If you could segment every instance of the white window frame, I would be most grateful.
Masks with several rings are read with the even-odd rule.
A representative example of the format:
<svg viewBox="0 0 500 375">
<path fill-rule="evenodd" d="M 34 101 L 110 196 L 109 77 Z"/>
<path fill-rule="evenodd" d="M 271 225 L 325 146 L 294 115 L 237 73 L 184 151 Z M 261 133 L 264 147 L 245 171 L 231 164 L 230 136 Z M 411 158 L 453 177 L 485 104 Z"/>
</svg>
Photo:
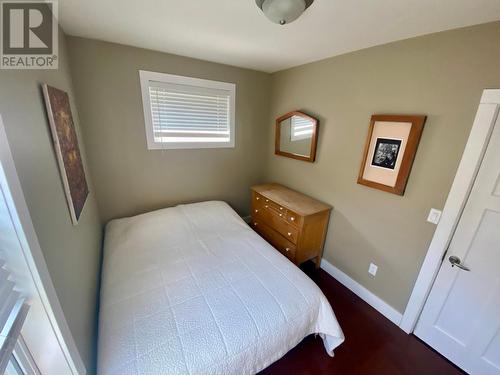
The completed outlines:
<svg viewBox="0 0 500 375">
<path fill-rule="evenodd" d="M 139 72 L 143 106 L 147 144 L 148 150 L 169 149 L 194 149 L 217 148 L 235 148 L 235 117 L 236 95 L 236 85 L 232 83 L 208 80 L 177 75 L 140 70 Z M 154 142 L 153 123 L 149 93 L 149 86 L 151 81 L 155 82 L 188 85 L 205 89 L 216 89 L 229 91 L 230 95 L 229 112 L 230 129 L 229 142 Z"/>
</svg>

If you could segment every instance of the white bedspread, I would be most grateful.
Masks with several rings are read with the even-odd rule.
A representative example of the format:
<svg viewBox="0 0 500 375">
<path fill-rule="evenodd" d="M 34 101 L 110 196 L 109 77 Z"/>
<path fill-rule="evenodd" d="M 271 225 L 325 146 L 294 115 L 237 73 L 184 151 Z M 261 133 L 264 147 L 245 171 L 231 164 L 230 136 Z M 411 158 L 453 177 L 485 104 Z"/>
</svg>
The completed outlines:
<svg viewBox="0 0 500 375">
<path fill-rule="evenodd" d="M 344 339 L 343 333 L 327 300 L 318 287 L 301 271 L 248 227 L 238 215 L 224 202 L 212 201 L 164 209 L 130 218 L 111 221 L 106 228 L 98 342 L 98 374 L 254 374 L 280 358 L 310 333 L 319 333 L 323 339 L 327 353 L 333 356 L 333 351 Z"/>
</svg>

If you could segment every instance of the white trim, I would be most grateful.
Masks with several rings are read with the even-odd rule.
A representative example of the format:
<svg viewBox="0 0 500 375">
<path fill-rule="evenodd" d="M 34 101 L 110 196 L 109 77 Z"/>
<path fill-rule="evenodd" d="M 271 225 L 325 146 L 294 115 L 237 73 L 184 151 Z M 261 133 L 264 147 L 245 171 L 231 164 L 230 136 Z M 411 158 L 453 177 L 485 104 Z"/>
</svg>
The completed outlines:
<svg viewBox="0 0 500 375">
<path fill-rule="evenodd" d="M 29 350 L 22 335 L 18 339 L 16 343 L 15 348 L 13 353 L 18 363 L 22 370 L 25 375 L 42 375 L 33 359 Z"/>
<path fill-rule="evenodd" d="M 11 153 L 4 126 L 0 115 L 0 186 L 5 198 L 8 209 L 23 253 L 24 259 L 36 288 L 37 293 L 51 326 L 69 370 L 73 374 L 86 374 L 86 370 L 68 326 L 58 299 L 45 262 L 24 196 Z"/>
<path fill-rule="evenodd" d="M 443 256 L 447 250 L 448 246 L 468 197 L 484 155 L 498 113 L 500 101 L 500 90 L 483 90 L 480 104 L 466 146 L 450 191 L 444 207 L 441 219 L 437 227 L 415 284 L 400 325 L 401 329 L 408 333 L 413 331 L 442 262 Z"/>
<path fill-rule="evenodd" d="M 321 268 L 363 300 L 396 325 L 400 324 L 402 318 L 402 314 L 356 281 L 333 265 L 325 259 L 321 259 Z"/>
<path fill-rule="evenodd" d="M 232 83 L 209 80 L 170 74 L 139 70 L 140 83 L 147 145 L 149 150 L 166 149 L 193 149 L 216 148 L 235 148 L 235 120 L 236 98 L 236 85 Z M 149 92 L 149 85 L 151 81 L 177 84 L 194 86 L 194 87 L 211 89 L 228 91 L 230 96 L 229 111 L 230 130 L 228 142 L 154 142 L 153 121 L 151 111 L 151 106 Z"/>
</svg>

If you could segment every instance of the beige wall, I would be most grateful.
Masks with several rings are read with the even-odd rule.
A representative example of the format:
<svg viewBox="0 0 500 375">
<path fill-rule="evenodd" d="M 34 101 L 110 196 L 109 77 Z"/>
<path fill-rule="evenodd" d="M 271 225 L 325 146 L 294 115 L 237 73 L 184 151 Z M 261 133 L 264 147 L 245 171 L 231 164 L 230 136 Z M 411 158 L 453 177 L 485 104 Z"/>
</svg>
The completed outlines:
<svg viewBox="0 0 500 375">
<path fill-rule="evenodd" d="M 266 149 L 266 128 L 269 116 L 268 105 L 270 76 L 263 73 L 126 46 L 79 38 L 69 37 L 70 59 L 84 135 L 85 143 L 89 150 L 88 160 L 95 182 L 99 208 L 104 220 L 131 215 L 179 203 L 215 199 L 225 200 L 241 214 L 248 214 L 249 186 L 262 181 L 263 165 Z M 147 70 L 236 83 L 236 147 L 232 149 L 169 150 L 147 150 L 138 70 Z"/>
<path fill-rule="evenodd" d="M 500 72 L 496 66 L 500 53 L 500 22 L 486 25 L 426 36 L 372 48 L 306 65 L 270 75 L 208 62 L 125 46 L 73 37 L 69 37 L 69 52 L 85 142 L 89 150 L 88 161 L 95 181 L 98 204 L 104 220 L 138 213 L 178 203 L 210 199 L 226 199 L 240 214 L 247 214 L 249 207 L 248 186 L 263 181 L 278 181 L 335 205 L 324 257 L 400 311 L 404 309 L 435 227 L 424 220 L 431 207 L 442 208 L 467 138 L 482 89 L 500 86 Z M 230 149 L 147 151 L 138 73 L 140 69 L 232 82 L 237 84 L 236 148 Z M 405 195 L 401 197 L 358 185 L 356 179 L 370 116 L 375 113 L 427 114 L 428 119 Z M 273 155 L 273 123 L 276 116 L 295 109 L 307 111 L 321 120 L 317 162 L 312 164 Z M 369 277 L 367 270 L 371 260 L 380 267 L 376 278 Z"/>
<path fill-rule="evenodd" d="M 146 50 L 73 37 L 61 39 L 59 71 L 0 71 L 0 108 L 22 186 L 39 240 L 64 313 L 83 359 L 91 374 L 94 370 L 96 290 L 98 286 L 102 220 L 133 214 L 178 203 L 211 199 L 224 199 L 243 215 L 249 211 L 249 186 L 262 181 L 277 181 L 316 197 L 335 206 L 327 238 L 325 258 L 400 311 L 403 311 L 435 227 L 424 220 L 430 207 L 442 208 L 467 138 L 482 89 L 500 86 L 500 22 L 380 46 L 287 70 L 273 75 Z M 237 83 L 236 147 L 231 149 L 147 151 L 138 73 L 140 69 Z M 370 116 L 374 113 L 412 113 L 429 115 L 405 195 L 401 197 L 358 185 L 356 179 Z M 70 92 L 76 125 L 81 120 L 80 146 L 87 161 L 91 193 L 79 224 L 72 226 L 52 145 L 40 87 L 42 81 Z M 317 163 L 311 164 L 273 155 L 274 117 L 296 109 L 310 113 L 321 119 Z M 79 113 L 77 113 L 66 53 L 68 48 Z M 372 279 L 366 271 L 371 260 L 379 266 L 377 277 Z"/>
<path fill-rule="evenodd" d="M 75 122 L 78 128 L 78 113 L 73 97 L 64 37 L 61 34 L 59 50 L 59 70 L 13 71 L 0 70 L 0 113 L 3 119 L 15 164 L 31 216 L 50 274 L 65 316 L 80 353 L 89 373 L 93 373 L 95 364 L 96 307 L 99 273 L 102 230 L 94 193 L 88 169 L 87 174 L 91 192 L 82 214 L 80 223 L 76 226 L 72 225 L 53 147 L 40 84 L 46 83 L 69 92 Z M 80 148 L 85 158 L 84 146 L 80 135 Z"/>
<path fill-rule="evenodd" d="M 418 272 L 435 229 L 435 225 L 425 222 L 430 207 L 442 208 L 458 165 L 479 101 L 482 89 L 500 87 L 500 22 L 486 25 L 426 36 L 364 50 L 291 69 L 274 74 L 272 85 L 271 118 L 268 122 L 268 137 L 273 138 L 272 126 L 274 118 L 292 110 L 302 110 L 320 118 L 320 129 L 317 162 L 312 164 L 273 155 L 272 145 L 268 144 L 266 180 L 280 182 L 318 198 L 335 206 L 328 233 L 324 257 L 329 261 L 398 310 L 403 312 Z M 376 113 L 413 114 L 426 114 L 428 118 L 404 197 L 398 196 L 355 184 L 371 115 Z M 373 279 L 367 272 L 371 260 L 379 266 L 377 277 Z"/>
</svg>

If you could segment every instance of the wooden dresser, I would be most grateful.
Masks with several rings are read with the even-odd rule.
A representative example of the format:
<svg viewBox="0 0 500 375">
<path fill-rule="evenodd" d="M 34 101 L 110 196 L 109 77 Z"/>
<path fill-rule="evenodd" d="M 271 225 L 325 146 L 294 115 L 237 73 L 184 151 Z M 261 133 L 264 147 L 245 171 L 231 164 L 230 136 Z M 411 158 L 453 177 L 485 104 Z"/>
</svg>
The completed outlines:
<svg viewBox="0 0 500 375">
<path fill-rule="evenodd" d="M 278 184 L 272 183 L 252 187 L 252 216 L 251 225 L 258 233 L 284 255 L 297 265 L 314 258 L 318 269 L 320 264 L 330 213 L 332 207 L 326 204 Z"/>
</svg>

